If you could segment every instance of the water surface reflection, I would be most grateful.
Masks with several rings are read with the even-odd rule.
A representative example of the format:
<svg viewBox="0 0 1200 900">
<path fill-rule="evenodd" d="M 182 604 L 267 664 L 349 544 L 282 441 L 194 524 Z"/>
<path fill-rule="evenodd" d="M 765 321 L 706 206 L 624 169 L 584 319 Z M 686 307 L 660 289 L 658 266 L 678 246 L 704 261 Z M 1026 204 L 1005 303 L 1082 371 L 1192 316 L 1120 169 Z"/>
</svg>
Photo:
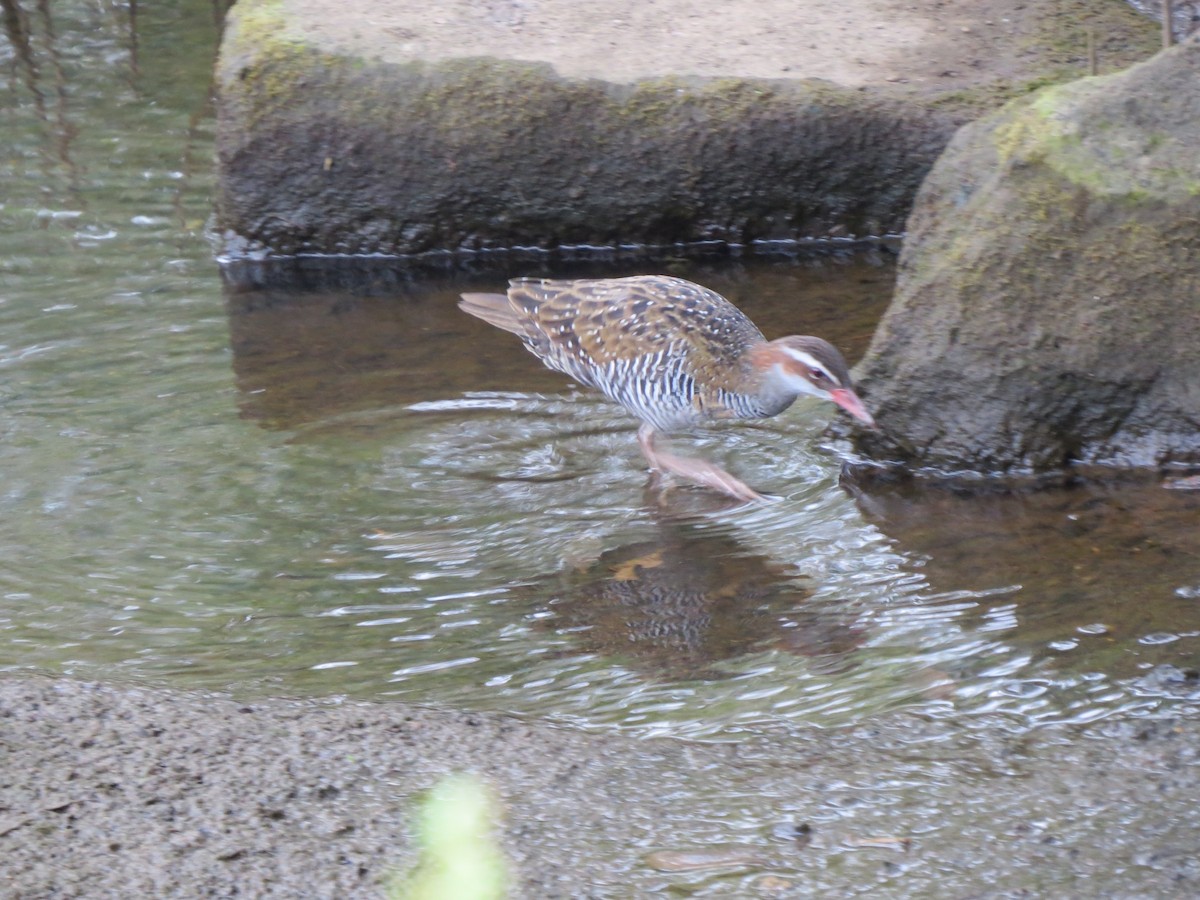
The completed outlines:
<svg viewBox="0 0 1200 900">
<path fill-rule="evenodd" d="M 713 737 L 795 723 L 836 723 L 895 706 L 923 706 L 935 714 L 1001 710 L 1026 723 L 1152 711 L 1178 681 L 1151 677 L 1171 665 L 1186 673 L 1199 624 L 1189 597 L 1191 538 L 1181 526 L 1196 495 L 1139 485 L 976 495 L 909 485 L 839 483 L 839 457 L 822 443 L 826 411 L 803 404 L 776 420 L 677 439 L 783 497 L 782 503 L 737 508 L 687 488 L 662 493 L 648 480 L 624 412 L 539 365 L 521 346 L 457 313 L 453 301 L 461 290 L 496 289 L 502 274 L 468 274 L 354 295 L 338 291 L 232 293 L 228 308 L 242 413 L 311 456 L 357 460 L 359 488 L 372 491 L 366 545 L 383 562 L 340 574 L 341 587 L 388 598 L 338 607 L 337 615 L 362 629 L 387 629 L 396 664 L 379 685 L 385 655 L 342 636 L 337 659 L 314 664 L 321 677 L 348 690 L 534 711 L 575 721 Z M 685 273 L 736 298 L 769 334 L 805 330 L 826 334 L 859 352 L 890 286 L 890 270 L 862 260 L 824 259 L 807 263 L 696 265 Z M 1178 564 L 1155 568 L 1163 587 L 1150 592 L 1137 564 L 1158 554 Z M 1135 586 L 1142 601 L 1136 616 L 1123 611 Z M 348 567 L 364 552 L 342 541 Z M 1140 540 L 1128 530 L 1130 521 L 1147 526 Z"/>
<path fill-rule="evenodd" d="M 931 590 L 949 595 L 964 591 L 992 592 L 965 621 L 974 631 L 1006 634 L 1005 641 L 1027 649 L 1030 669 L 1078 674 L 1102 670 L 1107 677 L 1131 677 L 1159 664 L 1195 668 L 1200 620 L 1196 601 L 1200 579 L 1200 531 L 1193 526 L 1200 511 L 1200 494 L 1163 489 L 1157 477 L 1127 477 L 1026 489 L 979 485 L 970 489 L 912 483 L 851 482 L 863 514 L 917 561 Z M 979 663 L 965 660 L 967 670 Z"/>
<path fill-rule="evenodd" d="M 822 432 L 831 411 L 801 402 L 777 420 L 678 438 L 681 450 L 714 460 L 782 501 L 731 509 L 696 491 L 650 491 L 630 418 L 543 367 L 516 342 L 455 309 L 458 291 L 498 289 L 510 274 L 568 276 L 663 271 L 706 283 L 740 304 L 768 335 L 817 332 L 857 357 L 888 299 L 893 276 L 884 252 L 858 258 L 835 248 L 790 260 L 632 260 L 599 270 L 571 261 L 536 260 L 425 277 L 381 260 L 339 271 L 312 260 L 297 266 L 289 289 L 256 287 L 254 265 L 222 281 L 202 232 L 210 210 L 212 123 L 207 90 L 221 2 L 140 6 L 135 29 L 124 8 L 76 2 L 31 5 L 0 46 L 14 77 L 0 84 L 10 153 L 0 158 L 0 429 L 0 666 L 265 693 L 349 695 L 510 710 L 593 726 L 719 739 L 863 719 L 880 710 L 913 706 L 961 722 L 980 710 L 1003 710 L 1018 729 L 1040 722 L 1177 711 L 1195 706 L 1200 590 L 1194 526 L 1197 494 L 1132 483 L 982 498 L 885 484 L 849 492 L 839 481 L 841 457 Z"/>
<path fill-rule="evenodd" d="M 658 494 L 648 498 L 649 505 L 658 507 L 655 538 L 606 549 L 591 557 L 584 552 L 568 566 L 530 586 L 532 596 L 545 598 L 546 617 L 538 625 L 569 636 L 580 651 L 606 655 L 654 678 L 676 680 L 724 678 L 721 662 L 752 652 L 774 649 L 821 659 L 821 670 L 828 673 L 845 667 L 846 654 L 858 642 L 860 631 L 822 615 L 819 607 L 806 604 L 812 593 L 801 574 L 787 564 L 748 550 L 733 532 L 692 517 L 682 521 L 661 508 L 670 501 Z"/>
</svg>

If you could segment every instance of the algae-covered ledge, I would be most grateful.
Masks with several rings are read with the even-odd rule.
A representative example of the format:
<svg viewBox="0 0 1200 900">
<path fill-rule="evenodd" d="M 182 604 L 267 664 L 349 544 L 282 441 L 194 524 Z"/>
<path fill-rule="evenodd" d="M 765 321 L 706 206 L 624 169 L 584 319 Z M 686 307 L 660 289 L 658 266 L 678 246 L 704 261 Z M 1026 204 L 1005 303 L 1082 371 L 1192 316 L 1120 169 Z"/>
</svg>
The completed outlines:
<svg viewBox="0 0 1200 900">
<path fill-rule="evenodd" d="M 859 0 L 804 4 L 763 0 L 696 7 L 681 0 L 614 0 L 599 11 L 565 0 L 516 5 L 457 0 L 431 5 L 412 0 L 241 0 L 231 11 L 218 66 L 218 226 L 228 251 L 261 249 L 277 254 L 402 254 L 518 247 L 672 245 L 694 241 L 733 242 L 902 231 L 918 185 L 958 124 L 1016 95 L 1087 74 L 1087 41 L 1094 37 L 1102 71 L 1112 71 L 1153 53 L 1158 30 L 1119 0 L 1031 0 L 1017 7 L 1003 0 Z"/>
<path fill-rule="evenodd" d="M 561 76 L 548 64 L 484 57 L 386 62 L 328 52 L 289 31 L 280 0 L 244 0 L 234 8 L 218 66 L 219 112 L 217 217 L 220 230 L 280 254 L 412 254 L 431 250 L 564 245 L 664 244 L 708 240 L 737 243 L 842 233 L 875 234 L 901 230 L 915 190 L 956 125 L 950 114 L 814 80 L 664 77 L 627 84 Z"/>
</svg>

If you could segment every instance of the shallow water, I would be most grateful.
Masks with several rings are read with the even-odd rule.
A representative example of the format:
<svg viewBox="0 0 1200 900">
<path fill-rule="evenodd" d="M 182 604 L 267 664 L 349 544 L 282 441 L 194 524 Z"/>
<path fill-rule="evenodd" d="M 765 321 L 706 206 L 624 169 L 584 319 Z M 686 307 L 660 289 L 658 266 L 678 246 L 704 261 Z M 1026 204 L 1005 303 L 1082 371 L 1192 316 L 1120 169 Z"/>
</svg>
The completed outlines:
<svg viewBox="0 0 1200 900">
<path fill-rule="evenodd" d="M 1151 481 L 969 497 L 946 489 L 842 482 L 840 450 L 821 436 L 832 410 L 802 403 L 775 421 L 678 439 L 679 445 L 724 463 L 780 502 L 736 509 L 692 490 L 650 490 L 626 415 L 541 366 L 514 341 L 453 308 L 459 290 L 497 290 L 508 274 L 579 274 L 585 267 L 534 261 L 417 279 L 393 272 L 369 290 L 255 290 L 239 277 L 224 285 L 205 238 L 213 126 L 205 82 L 215 36 L 209 4 L 143 10 L 134 43 L 127 17 L 88 5 L 54 5 L 56 39 L 31 19 L 40 64 L 32 81 L 10 42 L 0 44 L 5 69 L 0 226 L 0 666 L 231 689 L 240 693 L 341 694 L 518 711 L 588 726 L 717 739 L 858 720 L 884 709 L 915 708 L 949 719 L 1000 711 L 1013 726 L 1192 710 L 1200 693 L 1195 673 L 1200 635 L 1200 492 L 1165 491 Z M 742 305 L 769 335 L 813 330 L 858 355 L 886 301 L 893 274 L 887 259 L 826 252 L 793 260 L 659 263 L 652 266 L 708 283 Z M 605 272 L 647 271 L 648 264 L 629 260 Z"/>
</svg>

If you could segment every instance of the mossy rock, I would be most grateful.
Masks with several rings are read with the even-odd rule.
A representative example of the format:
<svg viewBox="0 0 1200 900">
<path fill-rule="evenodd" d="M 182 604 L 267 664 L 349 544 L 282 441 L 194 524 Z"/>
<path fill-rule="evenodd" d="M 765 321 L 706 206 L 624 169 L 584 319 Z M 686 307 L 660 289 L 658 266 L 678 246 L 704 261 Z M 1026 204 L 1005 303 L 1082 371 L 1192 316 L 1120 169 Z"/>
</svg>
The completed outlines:
<svg viewBox="0 0 1200 900">
<path fill-rule="evenodd" d="M 877 234 L 901 229 L 919 183 L 959 122 L 951 114 L 814 80 L 656 78 L 628 84 L 561 77 L 547 64 L 485 58 L 380 62 L 328 52 L 289 31 L 279 2 L 242 0 L 232 9 L 218 64 L 218 227 L 277 254 L 411 254 L 429 251 L 524 246 L 663 244 L 709 240 L 739 243 L 842 233 Z"/>
<path fill-rule="evenodd" d="M 943 470 L 1040 472 L 1080 463 L 1139 467 L 1200 464 L 1200 151 L 1200 44 L 1193 40 L 1120 73 L 1051 87 L 961 129 L 920 189 L 909 223 L 895 297 L 859 370 L 862 388 L 883 429 L 858 441 L 867 455 Z"/>
</svg>

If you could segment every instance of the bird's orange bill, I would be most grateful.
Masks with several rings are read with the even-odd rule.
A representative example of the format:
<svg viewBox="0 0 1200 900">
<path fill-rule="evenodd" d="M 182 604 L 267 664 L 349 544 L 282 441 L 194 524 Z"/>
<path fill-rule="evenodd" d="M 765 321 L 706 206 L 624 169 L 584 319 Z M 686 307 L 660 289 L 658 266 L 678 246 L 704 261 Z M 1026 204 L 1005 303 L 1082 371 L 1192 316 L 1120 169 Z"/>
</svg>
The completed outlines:
<svg viewBox="0 0 1200 900">
<path fill-rule="evenodd" d="M 861 421 L 869 427 L 875 428 L 875 421 L 863 404 L 861 400 L 854 391 L 844 388 L 839 388 L 830 391 L 831 399 L 850 414 Z"/>
</svg>

